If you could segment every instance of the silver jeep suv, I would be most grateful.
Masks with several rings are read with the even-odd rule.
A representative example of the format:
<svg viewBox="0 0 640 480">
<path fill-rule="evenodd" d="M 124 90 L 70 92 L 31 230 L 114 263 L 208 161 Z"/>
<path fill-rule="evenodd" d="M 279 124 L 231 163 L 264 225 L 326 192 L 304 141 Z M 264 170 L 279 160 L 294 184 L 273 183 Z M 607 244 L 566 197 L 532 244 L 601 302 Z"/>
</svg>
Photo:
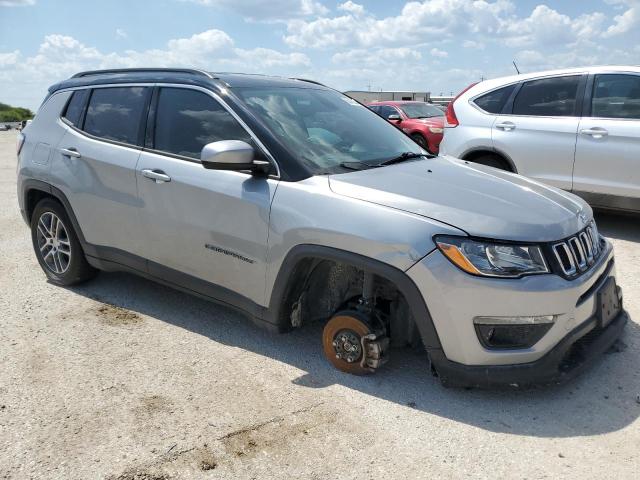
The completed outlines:
<svg viewBox="0 0 640 480">
<path fill-rule="evenodd" d="M 126 270 L 240 309 L 259 324 L 281 332 L 313 322 L 323 322 L 322 346 L 327 359 L 341 371 L 360 374 L 373 372 L 384 364 L 392 347 L 425 345 L 432 370 L 446 386 L 526 385 L 561 381 L 575 374 L 614 342 L 626 323 L 611 244 L 598 234 L 590 207 L 578 197 L 507 172 L 460 160 L 431 156 L 400 131 L 362 105 L 332 89 L 308 80 L 172 69 L 87 71 L 53 86 L 31 125 L 23 132 L 18 144 L 18 188 L 21 213 L 31 227 L 34 253 L 52 283 L 68 285 L 87 280 L 98 271 Z"/>
</svg>

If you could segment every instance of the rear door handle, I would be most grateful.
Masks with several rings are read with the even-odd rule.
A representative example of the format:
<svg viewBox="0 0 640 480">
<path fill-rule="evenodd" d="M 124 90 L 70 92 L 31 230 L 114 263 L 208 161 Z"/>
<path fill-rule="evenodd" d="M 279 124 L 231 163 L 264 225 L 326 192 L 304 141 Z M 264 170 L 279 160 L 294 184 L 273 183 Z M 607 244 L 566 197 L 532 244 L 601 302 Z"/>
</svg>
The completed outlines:
<svg viewBox="0 0 640 480">
<path fill-rule="evenodd" d="M 80 158 L 81 154 L 74 148 L 62 148 L 61 147 L 60 152 L 63 156 L 65 156 L 73 158 Z"/>
<path fill-rule="evenodd" d="M 506 121 L 508 122 L 505 122 L 499 123 L 494 126 L 497 128 L 502 129 L 506 131 L 510 131 L 515 129 L 516 127 L 514 123 Z"/>
<path fill-rule="evenodd" d="M 155 181 L 158 184 L 172 181 L 171 180 L 171 177 L 166 174 L 161 170 L 142 169 L 142 175 L 145 177 Z"/>
<path fill-rule="evenodd" d="M 585 135 L 589 135 L 596 139 L 603 138 L 603 137 L 608 135 L 608 131 L 606 129 L 599 127 L 595 127 L 593 128 L 580 130 L 580 133 Z"/>
</svg>

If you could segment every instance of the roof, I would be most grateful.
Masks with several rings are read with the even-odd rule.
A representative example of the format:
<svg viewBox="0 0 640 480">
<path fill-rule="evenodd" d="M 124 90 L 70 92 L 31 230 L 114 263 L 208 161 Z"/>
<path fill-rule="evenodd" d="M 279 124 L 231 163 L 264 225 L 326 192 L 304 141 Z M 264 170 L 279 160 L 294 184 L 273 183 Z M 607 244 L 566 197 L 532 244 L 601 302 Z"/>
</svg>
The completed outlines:
<svg viewBox="0 0 640 480">
<path fill-rule="evenodd" d="M 631 66 L 610 65 L 606 66 L 591 66 L 572 68 L 550 70 L 533 72 L 529 73 L 524 73 L 487 80 L 479 83 L 478 85 L 482 85 L 483 90 L 525 80 L 549 76 L 560 75 L 582 74 L 587 73 L 606 73 L 627 72 L 640 73 L 640 66 Z"/>
<path fill-rule="evenodd" d="M 225 88 L 263 86 L 294 87 L 301 88 L 327 88 L 317 82 L 310 80 L 261 75 L 257 74 L 229 73 L 216 73 L 193 69 L 179 68 L 137 68 L 135 69 L 115 69 L 80 72 L 65 80 L 54 85 L 49 88 L 50 93 L 63 89 L 84 86 L 125 83 L 176 83 L 208 87 Z"/>
</svg>

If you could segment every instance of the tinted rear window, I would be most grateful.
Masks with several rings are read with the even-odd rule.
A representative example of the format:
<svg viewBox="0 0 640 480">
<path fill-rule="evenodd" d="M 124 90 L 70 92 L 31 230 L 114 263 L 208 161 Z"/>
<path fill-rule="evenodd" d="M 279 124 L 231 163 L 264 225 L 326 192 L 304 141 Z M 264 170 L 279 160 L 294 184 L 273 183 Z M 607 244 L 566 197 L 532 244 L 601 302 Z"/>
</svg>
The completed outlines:
<svg viewBox="0 0 640 480">
<path fill-rule="evenodd" d="M 474 102 L 477 106 L 486 112 L 496 114 L 501 112 L 505 104 L 511 95 L 516 85 L 511 85 L 492 91 L 475 99 Z"/>
<path fill-rule="evenodd" d="M 576 100 L 580 76 L 567 76 L 563 77 L 549 78 L 525 82 L 514 100 L 513 115 L 547 116 L 575 116 Z"/>
<path fill-rule="evenodd" d="M 597 75 L 594 85 L 592 104 L 592 116 L 604 118 L 640 119 L 640 75 L 616 74 Z"/>
<path fill-rule="evenodd" d="M 73 125 L 78 127 L 81 119 L 82 110 L 84 106 L 86 98 L 88 94 L 89 90 L 88 89 L 74 91 L 65 111 L 63 117 Z"/>
<path fill-rule="evenodd" d="M 134 145 L 138 145 L 138 136 L 146 103 L 147 88 L 143 87 L 114 87 L 94 89 L 89 102 L 84 125 L 84 130 L 88 133 L 105 139 L 117 141 Z"/>
</svg>

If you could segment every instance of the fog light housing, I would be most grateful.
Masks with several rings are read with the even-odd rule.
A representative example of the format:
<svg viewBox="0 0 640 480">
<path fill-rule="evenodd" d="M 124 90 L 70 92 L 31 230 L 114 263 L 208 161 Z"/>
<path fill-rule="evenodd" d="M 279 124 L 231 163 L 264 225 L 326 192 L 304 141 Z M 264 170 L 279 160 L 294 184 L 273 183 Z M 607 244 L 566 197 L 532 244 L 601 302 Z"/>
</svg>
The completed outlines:
<svg viewBox="0 0 640 480">
<path fill-rule="evenodd" d="M 536 344 L 549 330 L 553 325 L 556 319 L 556 315 L 547 315 L 547 316 L 481 317 L 475 317 L 473 321 L 478 338 L 483 346 L 488 349 L 520 349 L 529 348 Z"/>
</svg>

